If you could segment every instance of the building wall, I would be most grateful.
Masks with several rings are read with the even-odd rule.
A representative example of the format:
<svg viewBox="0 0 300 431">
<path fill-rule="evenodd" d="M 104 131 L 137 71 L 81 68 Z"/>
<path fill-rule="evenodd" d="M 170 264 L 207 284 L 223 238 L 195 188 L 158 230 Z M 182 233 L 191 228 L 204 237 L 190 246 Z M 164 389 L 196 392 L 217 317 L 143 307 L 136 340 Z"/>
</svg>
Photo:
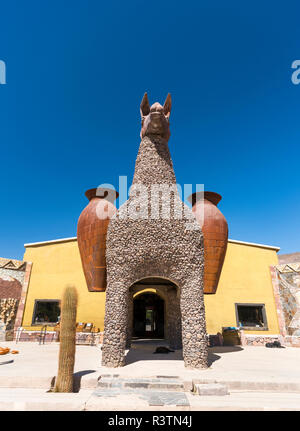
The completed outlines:
<svg viewBox="0 0 300 431">
<path fill-rule="evenodd" d="M 283 332 L 288 336 L 298 337 L 297 343 L 300 344 L 300 263 L 291 263 L 278 265 L 274 269 L 276 272 L 276 279 L 274 276 L 274 282 L 277 283 L 280 301 L 281 315 L 284 327 Z"/>
<path fill-rule="evenodd" d="M 27 263 L 19 260 L 3 258 L 0 258 L 0 341 L 9 341 L 13 339 L 15 322 L 17 321 L 17 317 L 22 307 L 21 300 L 24 284 Z"/>
<path fill-rule="evenodd" d="M 81 264 L 77 241 L 69 241 L 26 248 L 24 257 L 29 261 L 33 263 L 22 326 L 31 326 L 34 307 L 35 299 L 61 299 L 64 287 L 69 284 L 75 286 L 78 291 L 78 303 L 77 322 L 91 322 L 102 330 L 104 326 L 105 292 L 89 292 L 87 288 Z M 33 326 L 32 329 L 37 328 Z"/>
<path fill-rule="evenodd" d="M 207 332 L 211 334 L 222 332 L 222 326 L 237 326 L 236 320 L 235 303 L 250 303 L 265 304 L 266 315 L 267 317 L 268 331 L 255 331 L 245 330 L 245 334 L 255 334 L 263 336 L 265 334 L 279 334 L 279 329 L 273 289 L 270 272 L 270 265 L 276 265 L 278 261 L 276 250 L 271 249 L 229 242 L 225 259 L 216 295 L 205 295 L 206 318 L 207 324 Z"/>
<path fill-rule="evenodd" d="M 22 261 L 8 259 L 4 258 L 0 258 L 0 298 L 11 298 L 20 299 L 21 296 L 22 286 L 24 280 L 25 268 L 26 264 Z"/>
<path fill-rule="evenodd" d="M 268 326 L 268 331 L 244 331 L 248 334 L 278 334 L 279 330 L 269 266 L 278 264 L 276 251 L 271 249 L 229 242 L 223 269 L 218 289 L 216 295 L 205 295 L 207 330 L 211 335 L 222 331 L 222 326 L 236 326 L 235 303 L 265 303 Z M 80 257 L 77 245 L 77 241 L 73 239 L 64 242 L 52 243 L 31 246 L 27 246 L 23 260 L 33 262 L 30 282 L 24 311 L 23 325 L 27 326 L 31 325 L 35 299 L 61 299 L 63 288 L 68 284 L 73 284 L 78 289 L 79 299 L 77 321 L 91 322 L 102 331 L 104 327 L 105 299 L 105 292 L 88 292 L 81 265 Z"/>
</svg>

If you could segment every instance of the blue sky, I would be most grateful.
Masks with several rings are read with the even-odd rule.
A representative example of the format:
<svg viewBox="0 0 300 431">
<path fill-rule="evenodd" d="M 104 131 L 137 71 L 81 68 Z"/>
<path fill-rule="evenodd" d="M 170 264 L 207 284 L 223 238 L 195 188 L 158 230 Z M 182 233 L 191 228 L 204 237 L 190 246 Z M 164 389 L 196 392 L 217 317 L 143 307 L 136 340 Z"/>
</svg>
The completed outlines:
<svg viewBox="0 0 300 431">
<path fill-rule="evenodd" d="M 204 183 L 206 189 L 220 193 L 224 197 L 219 206 L 229 222 L 229 238 L 280 246 L 282 253 L 300 251 L 300 178 L 299 174 L 300 138 L 299 116 L 300 106 L 300 85 L 292 85 L 292 61 L 300 58 L 299 2 L 260 1 L 186 1 L 79 1 L 73 0 L 17 1 L 11 0 L 1 4 L 0 29 L 0 59 L 5 61 L 7 69 L 7 85 L 0 85 L 1 199 L 0 228 L 0 257 L 23 258 L 23 243 L 75 236 L 78 216 L 87 203 L 83 192 L 102 183 L 118 184 L 118 175 L 127 175 L 131 184 L 140 138 L 139 105 L 144 92 L 148 91 L 150 102 L 163 102 L 168 92 L 172 93 L 171 136 L 169 143 L 178 183 Z"/>
</svg>

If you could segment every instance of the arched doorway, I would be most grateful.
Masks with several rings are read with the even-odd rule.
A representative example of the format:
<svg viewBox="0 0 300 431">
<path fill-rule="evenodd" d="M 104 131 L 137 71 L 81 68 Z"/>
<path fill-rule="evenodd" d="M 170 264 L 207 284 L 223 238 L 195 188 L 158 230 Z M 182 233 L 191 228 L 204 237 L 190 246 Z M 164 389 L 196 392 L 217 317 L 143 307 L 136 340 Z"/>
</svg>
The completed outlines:
<svg viewBox="0 0 300 431">
<path fill-rule="evenodd" d="M 165 312 L 165 301 L 158 295 L 154 293 L 150 292 L 146 292 L 135 297 L 133 301 L 133 336 L 140 338 L 164 338 Z"/>
<path fill-rule="evenodd" d="M 147 277 L 137 281 L 130 287 L 128 301 L 127 329 L 126 348 L 130 349 L 131 339 L 141 338 L 142 339 L 146 338 L 151 339 L 165 339 L 171 348 L 176 349 L 182 348 L 181 322 L 180 297 L 180 293 L 178 288 L 175 283 L 165 278 L 159 277 Z"/>
</svg>

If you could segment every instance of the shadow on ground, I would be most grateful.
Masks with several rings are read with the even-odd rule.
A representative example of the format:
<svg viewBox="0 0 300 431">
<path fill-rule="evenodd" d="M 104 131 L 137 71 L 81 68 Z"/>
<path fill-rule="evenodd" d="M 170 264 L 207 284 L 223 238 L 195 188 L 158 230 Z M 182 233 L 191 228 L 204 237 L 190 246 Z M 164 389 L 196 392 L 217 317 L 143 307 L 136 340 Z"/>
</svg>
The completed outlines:
<svg viewBox="0 0 300 431">
<path fill-rule="evenodd" d="M 243 348 L 239 346 L 216 346 L 209 348 L 208 361 L 209 367 L 216 361 L 222 358 L 221 357 L 215 353 L 226 353 L 243 351 Z"/>
<path fill-rule="evenodd" d="M 153 354 L 158 346 L 163 346 L 167 347 L 168 343 L 164 339 L 159 340 L 147 339 L 139 339 L 137 340 L 133 340 L 130 350 L 128 351 L 125 359 L 127 365 L 140 361 L 155 360 L 183 360 L 183 355 L 182 350 L 177 350 L 174 352 Z M 221 357 L 215 353 L 221 353 L 238 352 L 243 350 L 243 348 L 239 346 L 217 346 L 209 348 L 208 362 L 210 367 L 217 360 L 221 359 Z"/>
<path fill-rule="evenodd" d="M 14 362 L 14 360 L 9 360 L 7 361 L 0 361 L 0 365 L 4 365 L 9 364 Z"/>
<path fill-rule="evenodd" d="M 73 379 L 73 392 L 79 392 L 81 385 L 81 380 L 84 375 L 90 374 L 96 372 L 96 370 L 85 370 L 83 371 L 79 371 L 75 373 L 74 372 Z"/>
<path fill-rule="evenodd" d="M 168 343 L 162 339 L 155 340 L 151 339 L 140 339 L 136 340 L 132 340 L 131 348 L 127 353 L 125 360 L 127 365 L 140 361 L 155 360 L 183 360 L 182 350 L 177 350 L 173 352 L 165 353 L 160 353 L 154 354 L 157 347 L 161 346 L 168 347 Z"/>
<path fill-rule="evenodd" d="M 82 370 L 84 371 L 80 371 L 73 374 L 73 393 L 77 393 L 80 391 L 81 383 L 81 378 L 85 375 L 96 372 L 96 370 Z M 54 390 L 56 382 L 56 376 L 54 376 L 51 380 L 50 389 L 46 392 L 54 392 Z"/>
</svg>

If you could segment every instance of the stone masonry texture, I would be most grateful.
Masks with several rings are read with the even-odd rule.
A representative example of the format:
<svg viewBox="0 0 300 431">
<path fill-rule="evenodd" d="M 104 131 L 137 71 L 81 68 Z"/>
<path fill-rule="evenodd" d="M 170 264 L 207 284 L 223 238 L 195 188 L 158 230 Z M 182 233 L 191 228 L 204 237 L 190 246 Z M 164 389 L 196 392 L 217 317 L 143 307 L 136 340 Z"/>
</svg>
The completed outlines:
<svg viewBox="0 0 300 431">
<path fill-rule="evenodd" d="M 168 336 L 171 345 L 178 348 L 181 344 L 181 334 L 177 334 L 181 327 L 184 363 L 187 368 L 206 368 L 208 352 L 203 291 L 203 274 L 204 262 L 203 237 L 199 226 L 191 211 L 183 204 L 176 189 L 176 180 L 166 137 L 156 134 L 146 133 L 141 142 L 136 162 L 133 183 L 133 188 L 142 184 L 144 188 L 136 201 L 136 195 L 131 193 L 127 202 L 123 204 L 111 220 L 108 228 L 106 257 L 107 261 L 107 280 L 105 322 L 103 346 L 102 365 L 109 367 L 125 366 L 125 347 L 130 345 L 129 339 L 131 331 L 132 295 L 129 288 L 136 282 L 148 277 L 158 277 L 168 279 L 176 285 L 179 292 L 178 296 L 172 289 L 168 291 L 170 309 L 167 314 L 168 319 L 175 321 L 175 325 L 169 325 Z M 163 198 L 159 199 L 159 216 L 155 218 L 144 216 L 152 214 L 151 198 L 157 203 L 157 196 L 152 193 L 152 184 L 174 186 L 174 192 L 170 201 L 170 217 L 166 218 L 162 216 Z M 161 105 L 155 103 L 150 109 L 156 113 L 152 120 L 166 121 Z M 131 212 L 132 206 L 142 210 L 138 215 L 133 217 Z M 152 119 L 150 111 L 148 119 L 151 125 Z M 172 335 L 170 326 L 174 326 L 174 333 Z M 174 315 L 180 316 L 179 322 Z"/>
</svg>

